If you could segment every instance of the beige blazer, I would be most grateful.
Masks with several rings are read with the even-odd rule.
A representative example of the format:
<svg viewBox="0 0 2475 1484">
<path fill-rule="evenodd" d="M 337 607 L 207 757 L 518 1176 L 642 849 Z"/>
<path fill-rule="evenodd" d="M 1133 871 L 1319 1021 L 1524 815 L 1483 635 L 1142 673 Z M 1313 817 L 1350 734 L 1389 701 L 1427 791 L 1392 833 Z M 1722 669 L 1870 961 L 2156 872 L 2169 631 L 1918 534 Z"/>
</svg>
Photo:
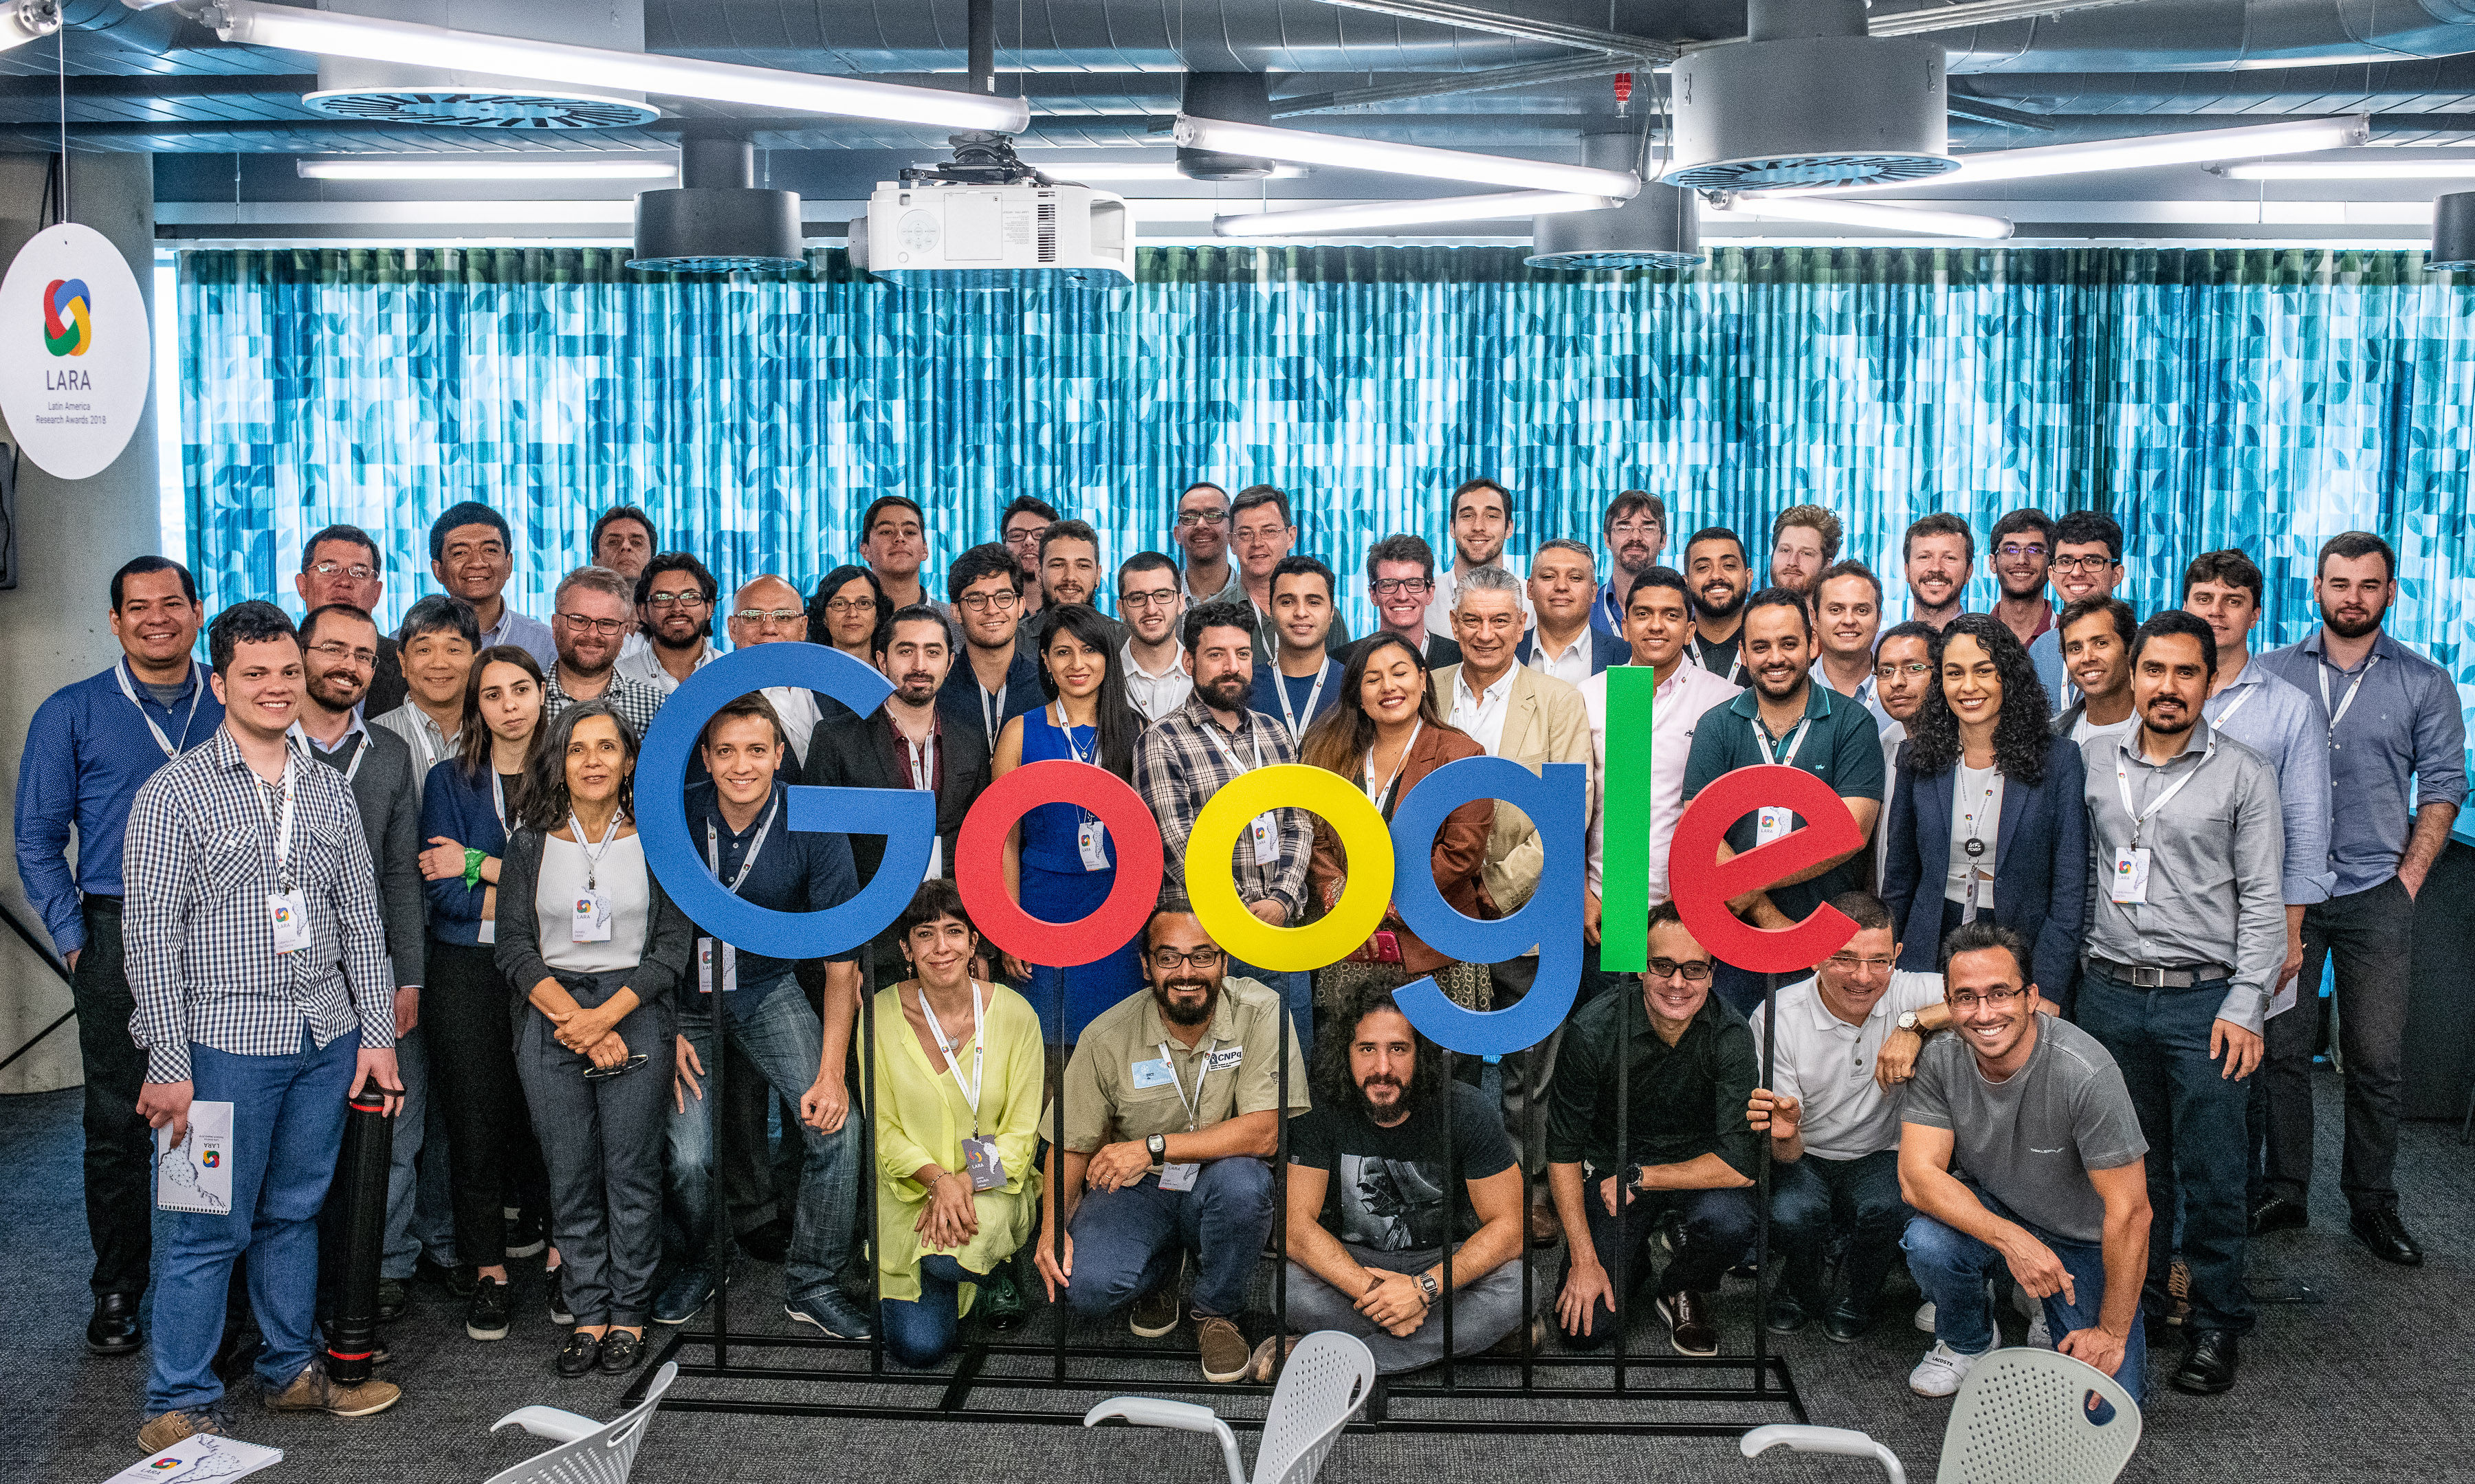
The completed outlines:
<svg viewBox="0 0 2475 1484">
<path fill-rule="evenodd" d="M 1537 774 L 1549 762 L 1592 766 L 1594 753 L 1587 711 L 1578 688 L 1525 666 L 1516 668 L 1496 756 L 1514 761 Z M 1498 802 L 1482 878 L 1493 902 L 1507 915 L 1526 903 L 1536 888 L 1543 865 L 1543 844 L 1531 818 L 1511 805 Z M 1439 709 L 1449 715 L 1460 666 L 1439 667 L 1434 673 Z"/>
</svg>

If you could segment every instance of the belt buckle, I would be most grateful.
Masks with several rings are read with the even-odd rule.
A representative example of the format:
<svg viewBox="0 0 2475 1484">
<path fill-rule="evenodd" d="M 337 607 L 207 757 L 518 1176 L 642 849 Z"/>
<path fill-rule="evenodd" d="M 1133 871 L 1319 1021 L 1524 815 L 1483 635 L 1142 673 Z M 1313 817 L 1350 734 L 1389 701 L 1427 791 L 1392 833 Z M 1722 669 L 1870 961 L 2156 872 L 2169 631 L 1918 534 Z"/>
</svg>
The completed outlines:
<svg viewBox="0 0 2475 1484">
<path fill-rule="evenodd" d="M 2136 987 L 2158 988 L 2166 986 L 2166 969 L 2153 965 L 2131 965 L 2132 982 Z"/>
</svg>

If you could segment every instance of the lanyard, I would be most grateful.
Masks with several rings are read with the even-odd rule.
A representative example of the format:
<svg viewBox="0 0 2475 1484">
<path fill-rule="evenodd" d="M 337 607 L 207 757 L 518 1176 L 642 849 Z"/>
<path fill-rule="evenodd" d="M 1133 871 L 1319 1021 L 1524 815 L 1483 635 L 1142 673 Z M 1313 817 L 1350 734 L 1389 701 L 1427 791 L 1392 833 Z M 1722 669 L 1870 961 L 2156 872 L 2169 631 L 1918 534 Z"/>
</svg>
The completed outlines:
<svg viewBox="0 0 2475 1484">
<path fill-rule="evenodd" d="M 2220 713 L 2210 724 L 2222 731 L 2237 713 L 2256 694 L 2266 687 L 2253 686 L 2242 689 L 2242 693 L 2229 704 Z M 2353 698 L 2351 690 L 2347 699 Z"/>
<path fill-rule="evenodd" d="M 908 752 L 912 780 L 911 788 L 919 791 L 935 791 L 934 768 L 936 754 L 936 734 L 933 729 L 917 742 L 906 734 L 899 734 Z"/>
<path fill-rule="evenodd" d="M 765 842 L 779 803 L 778 795 L 757 825 L 755 835 L 739 868 L 723 886 L 735 895 L 755 864 Z M 721 874 L 718 835 L 713 818 L 709 816 L 706 821 L 706 842 L 709 868 L 718 881 Z"/>
<path fill-rule="evenodd" d="M 359 743 L 355 749 L 350 763 L 339 770 L 349 786 L 354 780 L 359 767 L 371 749 L 369 734 L 364 727 Z M 293 731 L 299 732 L 305 743 L 315 748 L 320 760 L 330 766 L 333 766 L 328 759 L 352 739 L 350 734 L 331 750 L 310 739 L 296 721 Z"/>
<path fill-rule="evenodd" d="M 2137 810 L 2133 802 L 2126 765 L 2120 749 L 2117 754 L 2118 785 L 2123 806 L 2133 822 L 2131 847 L 2138 850 L 2141 832 L 2147 820 L 2155 815 L 2204 768 L 2214 754 L 2218 742 L 2217 731 L 2213 728 L 2200 762 L 2156 797 L 2145 811 Z M 2137 746 L 2136 740 L 2127 744 Z"/>
<path fill-rule="evenodd" d="M 1692 641 L 1697 664 L 1702 668 L 1715 673 L 1708 662 L 1708 645 L 1697 634 Z M 1725 678 L 1732 685 L 1741 669 L 1742 650 L 1740 632 L 1737 647 L 1731 652 L 1729 668 Z"/>
<path fill-rule="evenodd" d="M 421 765 L 424 776 L 438 759 L 438 749 L 433 746 L 430 739 L 436 723 L 416 708 L 414 713 L 415 724 L 412 728 L 414 745 L 418 746 L 422 755 Z"/>
<path fill-rule="evenodd" d="M 295 783 L 296 757 L 288 744 L 285 748 L 286 762 L 280 789 L 282 799 L 280 819 L 266 801 L 264 782 L 253 776 L 254 795 L 275 837 L 275 850 L 277 872 L 282 892 L 289 894 L 293 889 L 289 862 L 296 805 Z"/>
<path fill-rule="evenodd" d="M 180 750 L 164 733 L 138 700 L 129 675 L 126 658 L 114 668 L 114 675 L 124 694 L 137 710 L 142 720 L 168 760 L 177 760 Z M 187 714 L 183 719 L 181 735 L 183 744 L 186 743 L 191 725 L 206 690 L 204 682 L 197 674 L 193 663 L 191 674 L 191 699 Z"/>
<path fill-rule="evenodd" d="M 1203 1085 L 1209 1074 L 1211 1059 L 1220 1047 L 1220 1040 L 1215 1036 L 1205 1052 L 1199 1071 L 1194 1096 L 1190 1101 L 1178 1076 L 1168 1041 L 1164 1040 L 1158 1045 L 1164 1064 L 1167 1070 L 1182 1106 L 1188 1112 L 1188 1132 L 1193 1132 L 1198 1122 Z"/>
<path fill-rule="evenodd" d="M 1365 765 L 1365 786 L 1369 799 L 1381 807 L 1382 801 L 1391 791 L 1405 767 L 1423 727 L 1423 718 L 1413 724 L 1412 732 L 1393 768 L 1380 791 L 1376 788 L 1373 770 L 1374 748 L 1370 746 Z"/>
<path fill-rule="evenodd" d="M 1220 735 L 1217 725 L 1207 720 L 1199 729 L 1203 734 L 1219 751 L 1235 773 L 1240 776 L 1250 769 L 1239 762 L 1235 751 Z M 1261 742 L 1249 721 L 1248 728 L 1253 755 L 1253 766 L 1260 768 L 1262 765 Z M 1248 714 L 1241 713 L 1241 718 Z"/>
<path fill-rule="evenodd" d="M 1285 725 L 1292 737 L 1293 743 L 1302 742 L 1304 725 L 1312 721 L 1316 715 L 1316 704 L 1333 669 L 1332 663 L 1328 657 L 1317 672 L 1305 703 L 1303 719 L 1292 709 L 1287 684 L 1287 677 L 1275 669 L 1273 677 L 1275 682 L 1274 689 L 1280 703 Z"/>
<path fill-rule="evenodd" d="M 1004 692 L 989 692 L 979 687 L 975 676 L 973 686 L 978 700 L 991 751 L 993 753 L 999 731 Z"/>
<path fill-rule="evenodd" d="M 1096 724 L 1089 728 L 1092 733 L 1091 748 L 1088 752 L 1075 739 L 1073 726 L 1066 720 L 1061 702 L 1051 703 L 1052 724 L 1062 736 L 1074 761 L 1089 766 L 1095 766 L 1097 742 Z M 1084 821 L 1096 820 L 1096 816 L 1088 808 L 1077 807 Z"/>
<path fill-rule="evenodd" d="M 588 859 L 588 890 L 598 890 L 598 866 L 615 835 L 619 822 L 619 815 L 615 810 L 600 844 L 586 844 L 587 837 L 576 815 L 571 810 L 571 826 L 576 841 Z"/>
<path fill-rule="evenodd" d="M 2328 742 L 2335 748 L 2335 733 L 2341 719 L 2353 703 L 2362 685 L 2381 657 L 2376 653 L 2367 658 L 2363 669 L 2356 674 L 2342 697 L 2329 714 L 2328 728 Z M 2330 668 L 2323 658 L 2316 667 L 2316 675 L 2325 711 L 2332 705 L 2328 676 Z"/>
<path fill-rule="evenodd" d="M 502 833 L 506 830 L 507 821 L 502 775 L 497 772 L 495 766 L 491 764 L 490 772 L 494 809 L 502 827 Z M 485 765 L 489 762 L 485 758 Z"/>
<path fill-rule="evenodd" d="M 1599 610 L 1608 632 L 1618 637 L 1624 637 L 1623 615 L 1612 596 L 1613 583 L 1609 582 L 1602 591 L 1598 598 Z"/>
<path fill-rule="evenodd" d="M 946 1036 L 930 1004 L 923 984 L 918 995 L 923 1017 L 946 1062 L 946 1069 L 970 1109 L 973 1117 L 973 1136 L 978 1136 L 984 1049 L 982 1001 L 977 982 L 971 980 L 974 1062 L 970 1081 L 965 1084 L 958 1063 L 957 1049 Z"/>
<path fill-rule="evenodd" d="M 1790 735 L 1789 743 L 1783 755 L 1774 755 L 1774 748 L 1756 715 L 1749 723 L 1765 763 L 1776 766 L 1792 766 L 1803 742 L 1809 734 L 1812 720 L 1810 715 L 1806 716 Z"/>
</svg>

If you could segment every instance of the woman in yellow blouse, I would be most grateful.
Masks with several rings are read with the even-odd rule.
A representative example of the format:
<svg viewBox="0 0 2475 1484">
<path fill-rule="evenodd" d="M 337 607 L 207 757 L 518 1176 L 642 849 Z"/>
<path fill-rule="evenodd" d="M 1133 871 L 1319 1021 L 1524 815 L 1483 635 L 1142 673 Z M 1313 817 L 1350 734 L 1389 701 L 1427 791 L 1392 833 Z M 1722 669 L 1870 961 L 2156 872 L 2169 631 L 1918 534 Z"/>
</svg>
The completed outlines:
<svg viewBox="0 0 2475 1484">
<path fill-rule="evenodd" d="M 1002 1286 L 1009 1260 L 1035 1228 L 1038 1178 L 1032 1158 L 1042 1092 L 1043 1048 L 1038 1013 L 1012 988 L 972 980 L 968 968 L 981 944 L 951 881 L 924 882 L 895 926 L 911 977 L 877 993 L 874 1003 L 878 1250 L 882 1328 L 890 1353 L 904 1366 L 934 1367 L 952 1350 L 959 1320 L 982 1283 Z"/>
</svg>

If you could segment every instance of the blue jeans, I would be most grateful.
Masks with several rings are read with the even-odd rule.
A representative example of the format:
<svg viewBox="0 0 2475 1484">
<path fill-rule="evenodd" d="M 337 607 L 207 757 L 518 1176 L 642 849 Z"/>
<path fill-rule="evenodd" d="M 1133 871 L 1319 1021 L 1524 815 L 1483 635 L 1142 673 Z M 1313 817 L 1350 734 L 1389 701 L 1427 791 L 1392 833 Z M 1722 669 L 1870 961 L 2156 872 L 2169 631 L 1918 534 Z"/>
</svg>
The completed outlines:
<svg viewBox="0 0 2475 1484">
<path fill-rule="evenodd" d="M 857 1200 L 857 1108 L 838 1131 L 826 1135 L 802 1123 L 796 1127 L 804 1147 L 791 1245 L 785 1263 L 785 1299 L 793 1303 L 835 1285 L 850 1249 Z M 729 1007 L 729 1040 L 760 1070 L 772 1091 L 795 1107 L 818 1077 L 822 1052 L 822 1024 L 789 974 L 772 983 L 737 991 Z M 684 1232 L 691 1262 L 707 1262 L 715 1196 L 714 1106 L 707 1082 L 705 1099 L 691 1098 L 685 1110 L 666 1107 L 670 1209 Z M 703 994 L 686 992 L 675 1031 L 688 1039 L 708 1071 L 717 1064 L 713 1018 Z"/>
<path fill-rule="evenodd" d="M 426 1038 L 418 1026 L 398 1038 L 398 1063 L 404 1094 L 392 1134 L 381 1277 L 401 1281 L 412 1278 L 420 1256 L 426 1254 L 443 1266 L 454 1267 L 459 1256 L 453 1231 L 444 1107 L 429 1097 Z"/>
<path fill-rule="evenodd" d="M 1282 995 L 1287 1010 L 1301 1058 L 1311 1058 L 1314 1033 L 1312 975 L 1303 971 L 1286 972 L 1266 970 L 1233 959 L 1228 961 L 1228 976 L 1254 979 Z"/>
<path fill-rule="evenodd" d="M 885 1300 L 880 1304 L 881 1326 L 889 1353 L 899 1365 L 923 1369 L 939 1365 L 952 1351 L 960 1317 L 959 1285 L 984 1281 L 986 1276 L 966 1271 L 950 1253 L 936 1253 L 923 1255 L 919 1265 L 921 1295 L 916 1301 Z"/>
<path fill-rule="evenodd" d="M 2231 1081 L 2209 1056 L 2211 1030 L 2228 985 L 2220 979 L 2181 989 L 2149 989 L 2124 985 L 2092 965 L 2082 977 L 2076 1022 L 2111 1053 L 2120 1070 L 2149 1148 L 2145 1167 L 2151 1210 L 2158 1223 L 2151 1235 L 2146 1289 L 2153 1307 L 2167 1302 L 2169 1265 L 2178 1246 L 2191 1271 L 2191 1328 L 2247 1333 L 2255 1322 L 2245 1276 L 2247 1230 L 2247 1119 L 2251 1081 Z M 2169 1238 L 2178 1204 L 2182 1217 L 2179 1242 Z"/>
<path fill-rule="evenodd" d="M 1901 1199 L 1895 1148 L 1846 1160 L 1829 1159 L 1810 1153 L 1794 1161 L 1773 1163 L 1771 1240 L 1783 1255 L 1787 1287 L 1801 1304 L 1818 1312 L 1830 1302 L 1823 1283 L 1826 1249 L 1834 1229 L 1849 1234 L 1843 1272 L 1846 1300 L 1850 1307 L 1869 1314 L 1899 1250 L 1900 1236 L 1912 1213 Z"/>
<path fill-rule="evenodd" d="M 1175 1278 L 1181 1259 L 1190 1252 L 1198 1259 L 1191 1304 L 1196 1315 L 1235 1318 L 1242 1308 L 1272 1221 L 1270 1167 L 1261 1159 L 1238 1156 L 1204 1163 L 1192 1191 L 1164 1192 L 1151 1173 L 1130 1187 L 1087 1193 L 1069 1220 L 1072 1272 L 1066 1292 L 1067 1303 L 1077 1314 L 1099 1318 Z"/>
<path fill-rule="evenodd" d="M 350 1086 L 359 1046 L 358 1034 L 348 1033 L 318 1049 L 305 1024 L 300 1051 L 274 1057 L 233 1055 L 193 1043 L 190 1052 L 194 1101 L 233 1104 L 232 1214 L 219 1216 L 157 1210 L 153 1217 L 155 1265 L 151 1359 L 143 1413 L 212 1408 L 225 1394 L 211 1363 L 223 1334 L 233 1263 L 246 1252 L 247 1288 L 263 1345 L 256 1363 L 257 1375 L 270 1393 L 288 1385 L 311 1361 L 320 1342 L 315 1323 L 319 1218 L 337 1162 Z"/>
<path fill-rule="evenodd" d="M 1921 1213 L 1909 1222 L 1903 1243 L 1911 1273 L 1926 1297 L 1936 1304 L 1936 1338 L 1962 1354 L 1980 1354 L 1997 1342 L 1986 1282 L 1997 1271 L 2007 1272 L 2007 1264 L 1994 1247 Z M 2076 1302 L 2067 1302 L 2060 1289 L 2042 1301 L 2048 1331 L 2058 1343 L 2067 1333 L 2096 1325 L 2105 1300 L 2105 1275 L 2101 1246 L 2065 1240 L 2019 1217 L 1997 1199 L 1972 1184 L 1969 1188 L 1990 1213 L 2020 1225 L 2053 1252 L 2071 1277 Z M 2116 1379 L 2144 1405 L 2145 1355 L 2144 1326 L 2136 1315 Z"/>
</svg>

